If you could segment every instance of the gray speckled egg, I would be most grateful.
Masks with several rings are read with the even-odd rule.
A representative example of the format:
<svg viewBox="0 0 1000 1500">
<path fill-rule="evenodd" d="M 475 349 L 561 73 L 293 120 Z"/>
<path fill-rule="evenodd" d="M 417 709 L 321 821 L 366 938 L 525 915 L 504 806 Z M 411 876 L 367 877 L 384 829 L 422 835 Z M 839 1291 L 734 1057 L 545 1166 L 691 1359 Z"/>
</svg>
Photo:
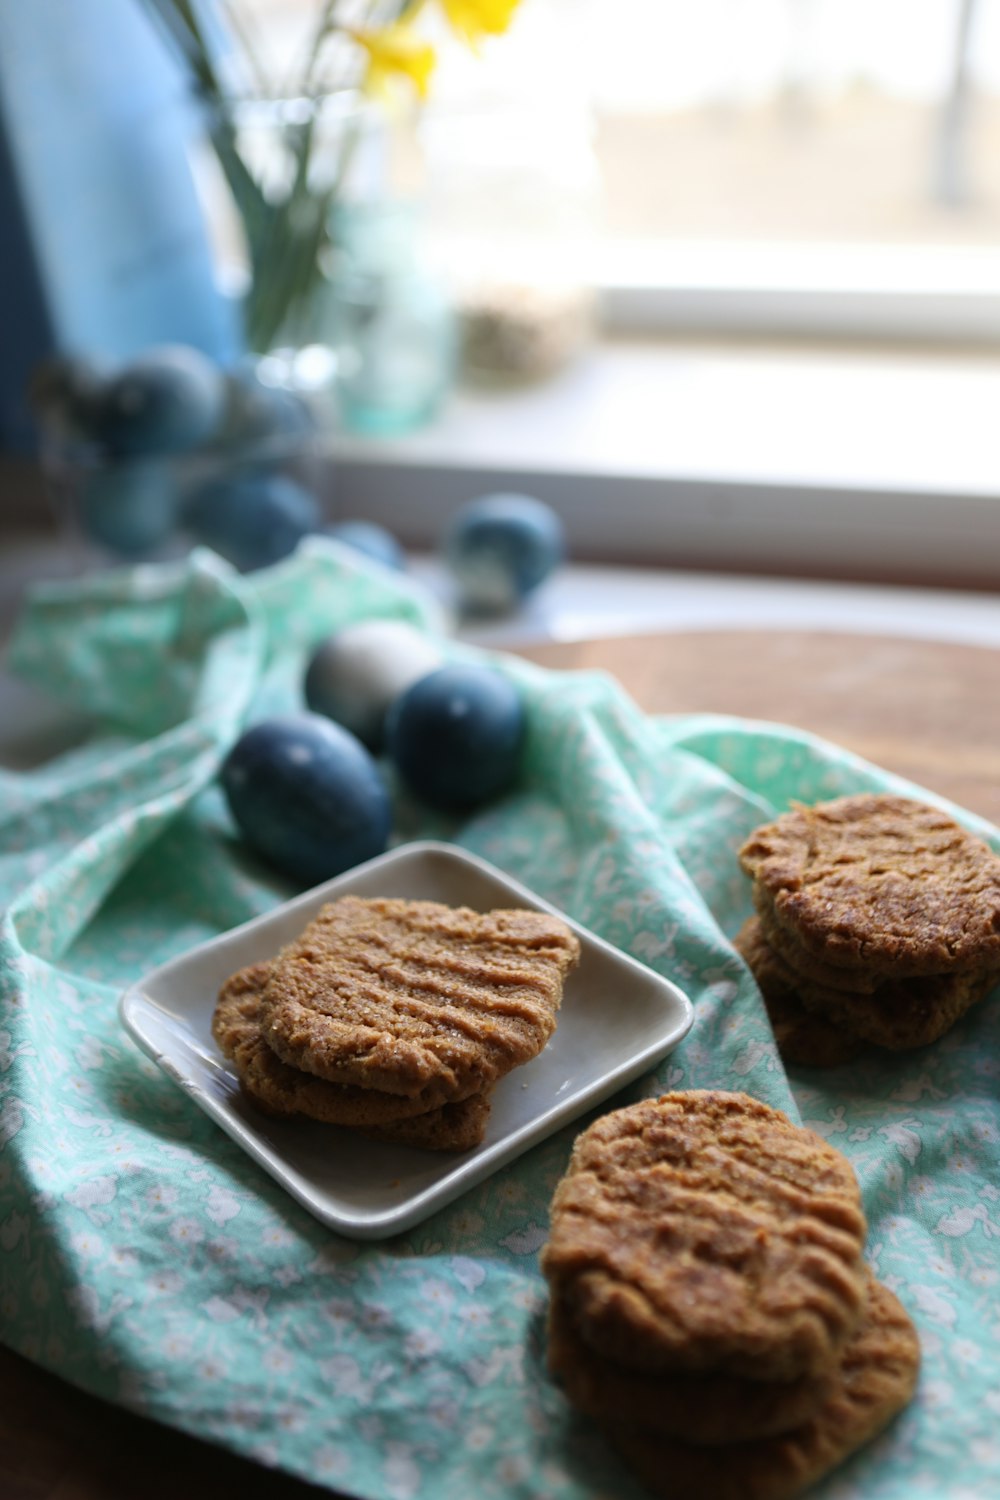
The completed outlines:
<svg viewBox="0 0 1000 1500">
<path fill-rule="evenodd" d="M 411 625 L 395 619 L 371 619 L 347 626 L 321 643 L 310 660 L 304 682 L 305 699 L 310 709 L 342 724 L 372 749 L 381 748 L 385 716 L 390 706 L 401 693 L 441 664 L 442 653 L 436 644 Z"/>
</svg>

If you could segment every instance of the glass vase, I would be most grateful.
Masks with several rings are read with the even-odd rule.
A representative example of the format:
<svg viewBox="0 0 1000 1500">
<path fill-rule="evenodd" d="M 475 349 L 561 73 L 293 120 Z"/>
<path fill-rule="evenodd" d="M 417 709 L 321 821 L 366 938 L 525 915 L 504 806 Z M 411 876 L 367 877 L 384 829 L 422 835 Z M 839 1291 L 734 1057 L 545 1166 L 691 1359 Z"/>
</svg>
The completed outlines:
<svg viewBox="0 0 1000 1500">
<path fill-rule="evenodd" d="M 333 216 L 334 257 L 319 328 L 324 342 L 331 347 L 335 364 L 335 405 L 340 424 L 348 431 L 376 435 L 394 435 L 420 427 L 435 416 L 452 384 L 455 361 L 455 327 L 452 309 L 444 287 L 422 257 L 416 208 L 406 202 L 339 205 Z"/>
</svg>

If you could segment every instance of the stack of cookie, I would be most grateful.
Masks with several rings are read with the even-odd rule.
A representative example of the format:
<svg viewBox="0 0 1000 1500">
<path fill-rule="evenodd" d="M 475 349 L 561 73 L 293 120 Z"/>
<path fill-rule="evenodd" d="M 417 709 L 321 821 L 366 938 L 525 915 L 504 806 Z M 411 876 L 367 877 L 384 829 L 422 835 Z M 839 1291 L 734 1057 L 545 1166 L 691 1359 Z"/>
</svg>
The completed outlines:
<svg viewBox="0 0 1000 1500">
<path fill-rule="evenodd" d="M 917 1333 L 897 1299 L 870 1274 L 861 1256 L 867 1231 L 856 1179 L 848 1161 L 821 1138 L 745 1094 L 688 1090 L 648 1100 L 602 1117 L 577 1139 L 566 1175 L 557 1187 L 542 1265 L 550 1287 L 549 1364 L 572 1402 L 597 1424 L 653 1493 L 676 1500 L 785 1500 L 824 1475 L 881 1430 L 912 1396 L 919 1364 Z"/>
<path fill-rule="evenodd" d="M 887 794 L 861 794 L 794 809 L 755 831 L 740 850 L 740 864 L 753 881 L 754 916 L 743 927 L 734 942 L 756 978 L 769 1011 L 779 1048 L 787 1061 L 822 1066 L 847 1061 L 867 1044 L 895 1050 L 924 1046 L 940 1037 L 1000 980 L 1000 857 L 946 814 L 914 800 Z"/>
<path fill-rule="evenodd" d="M 483 1140 L 493 1086 L 506 1072 L 538 1055 L 555 1028 L 565 977 L 579 958 L 579 941 L 565 923 L 542 912 L 511 909 L 481 913 L 431 902 L 346 897 L 323 908 L 315 920 L 272 960 L 239 970 L 221 988 L 213 1019 L 213 1035 L 251 1099 L 269 1114 L 302 1116 L 347 1127 L 377 1139 L 436 1150 L 466 1150 Z"/>
</svg>

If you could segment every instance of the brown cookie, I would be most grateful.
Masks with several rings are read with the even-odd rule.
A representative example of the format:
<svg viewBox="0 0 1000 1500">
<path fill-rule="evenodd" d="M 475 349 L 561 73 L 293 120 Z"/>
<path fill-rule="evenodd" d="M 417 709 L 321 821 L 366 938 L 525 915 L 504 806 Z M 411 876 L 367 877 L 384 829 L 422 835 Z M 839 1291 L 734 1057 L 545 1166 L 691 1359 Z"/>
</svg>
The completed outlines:
<svg viewBox="0 0 1000 1500">
<path fill-rule="evenodd" d="M 651 1375 L 629 1369 L 594 1352 L 580 1335 L 570 1312 L 558 1297 L 550 1305 L 548 1328 L 549 1368 L 562 1384 L 574 1407 L 603 1422 L 636 1424 L 657 1433 L 704 1445 L 728 1444 L 771 1435 L 798 1426 L 812 1414 L 828 1392 L 831 1376 L 787 1382 L 764 1381 L 710 1374 Z"/>
<path fill-rule="evenodd" d="M 823 986 L 869 995 L 884 982 L 885 976 L 874 971 L 840 968 L 822 963 L 797 939 L 794 933 L 777 920 L 772 901 L 766 892 L 755 882 L 752 894 L 762 934 L 771 949 L 797 974 Z"/>
<path fill-rule="evenodd" d="M 838 1026 L 822 1013 L 813 1013 L 804 1007 L 799 992 L 799 981 L 794 972 L 771 947 L 764 936 L 759 918 L 755 916 L 748 919 L 732 942 L 751 970 L 761 992 L 779 1052 L 787 1063 L 813 1067 L 834 1067 L 853 1059 L 863 1052 L 863 1045 L 853 1033 Z"/>
<path fill-rule="evenodd" d="M 844 1351 L 829 1392 L 811 1418 L 793 1431 L 721 1447 L 696 1446 L 633 1427 L 605 1424 L 606 1434 L 652 1495 L 671 1500 L 791 1500 L 834 1469 L 885 1428 L 912 1398 L 919 1370 L 920 1348 L 915 1328 L 894 1294 L 873 1279 L 863 1320 Z"/>
<path fill-rule="evenodd" d="M 802 950 L 786 942 L 775 948 L 764 916 L 749 919 L 734 942 L 755 974 L 768 1010 L 780 1050 L 787 1061 L 828 1067 L 860 1053 L 862 1041 L 890 1050 L 906 1050 L 928 1045 L 947 1032 L 969 1008 L 984 998 L 1000 980 L 1000 973 L 962 970 L 947 974 L 915 976 L 894 980 L 875 973 L 866 992 L 838 984 L 839 976 L 848 972 L 808 961 L 799 969 Z M 838 1055 L 837 1037 L 841 1039 L 844 1055 Z M 850 1037 L 858 1040 L 849 1052 Z M 860 977 L 858 971 L 850 971 L 851 978 Z M 812 1026 L 821 1028 L 814 1036 Z"/>
<path fill-rule="evenodd" d="M 327 1123 L 354 1126 L 362 1124 L 382 1125 L 426 1112 L 436 1101 L 402 1098 L 355 1087 L 329 1084 L 282 1062 L 263 1041 L 261 1031 L 261 997 L 271 966 L 264 962 L 239 971 L 228 979 L 220 991 L 212 1025 L 213 1034 L 224 1054 L 235 1063 L 242 1083 L 258 1102 L 274 1114 L 302 1114 Z"/>
<path fill-rule="evenodd" d="M 743 1094 L 693 1090 L 644 1101 L 601 1117 L 577 1139 L 566 1174 L 553 1195 L 550 1236 L 541 1260 L 554 1297 L 563 1298 L 587 1344 L 609 1359 L 652 1373 L 694 1371 L 787 1381 L 821 1374 L 831 1366 L 859 1321 L 867 1284 L 861 1255 L 867 1229 L 855 1175 L 847 1159 L 812 1132 L 795 1125 L 785 1114 Z"/>
<path fill-rule="evenodd" d="M 896 978 L 1000 968 L 1000 858 L 945 813 L 917 801 L 892 795 L 867 793 L 794 809 L 755 831 L 740 850 L 740 863 L 770 899 L 777 922 L 824 965 Z"/>
<path fill-rule="evenodd" d="M 255 1101 L 273 1115 L 301 1115 L 330 1124 L 383 1129 L 413 1118 L 424 1119 L 435 1102 L 378 1093 L 353 1086 L 336 1085 L 290 1067 L 275 1055 L 262 1039 L 260 1018 L 262 990 L 269 974 L 270 964 L 256 964 L 235 973 L 221 989 L 211 1030 L 222 1051 L 235 1065 L 242 1084 Z"/>
<path fill-rule="evenodd" d="M 942 976 L 926 976 L 886 982 L 869 996 L 825 988 L 804 980 L 798 984 L 798 994 L 803 1004 L 812 1015 L 885 1049 L 906 1050 L 928 1045 L 944 1034 L 975 1004 L 984 998 L 1000 980 L 1000 974 L 994 971 L 988 973 L 958 973 Z"/>
<path fill-rule="evenodd" d="M 372 1139 L 436 1151 L 464 1151 L 479 1145 L 483 1140 L 492 1102 L 489 1093 L 472 1094 L 462 1100 L 440 1106 L 435 1110 L 381 1127 L 362 1126 L 358 1132 Z"/>
<path fill-rule="evenodd" d="M 283 950 L 272 965 L 263 996 L 262 1031 L 269 1046 L 284 1062 L 331 1082 L 445 1103 L 484 1090 L 515 1066 L 536 1057 L 555 1028 L 564 979 L 579 957 L 579 941 L 565 923 L 542 912 L 503 909 L 484 914 L 430 902 L 348 897 L 326 906 L 298 939 Z"/>
<path fill-rule="evenodd" d="M 330 1124 L 345 1126 L 369 1138 L 433 1150 L 467 1150 L 481 1142 L 492 1104 L 487 1093 L 428 1109 L 419 1109 L 419 1101 L 331 1083 L 287 1066 L 270 1051 L 260 1034 L 260 993 L 271 966 L 261 963 L 237 972 L 222 988 L 213 1021 L 213 1033 L 225 1055 L 233 1061 L 244 1090 L 266 1113 L 282 1116 L 302 1116 Z"/>
</svg>

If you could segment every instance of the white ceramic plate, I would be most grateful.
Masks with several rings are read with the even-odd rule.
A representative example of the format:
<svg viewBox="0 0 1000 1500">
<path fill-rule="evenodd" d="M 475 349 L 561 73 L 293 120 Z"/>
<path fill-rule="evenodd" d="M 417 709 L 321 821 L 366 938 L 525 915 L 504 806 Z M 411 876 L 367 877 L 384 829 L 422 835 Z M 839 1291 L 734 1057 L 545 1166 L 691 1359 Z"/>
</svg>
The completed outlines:
<svg viewBox="0 0 1000 1500">
<path fill-rule="evenodd" d="M 582 1112 L 650 1069 L 684 1037 L 694 1019 L 690 1002 L 676 986 L 607 943 L 480 858 L 447 844 L 421 842 L 405 845 L 352 870 L 154 970 L 127 991 L 121 1001 L 122 1022 L 139 1046 L 300 1203 L 333 1229 L 353 1238 L 382 1238 L 412 1227 Z M 211 1018 L 220 984 L 240 967 L 269 958 L 300 933 L 324 903 L 346 894 L 432 900 L 482 910 L 520 906 L 554 912 L 568 922 L 581 940 L 581 961 L 566 982 L 557 1030 L 539 1056 L 498 1083 L 485 1138 L 479 1147 L 457 1156 L 376 1142 L 321 1123 L 273 1119 L 255 1110 L 211 1037 Z"/>
</svg>

